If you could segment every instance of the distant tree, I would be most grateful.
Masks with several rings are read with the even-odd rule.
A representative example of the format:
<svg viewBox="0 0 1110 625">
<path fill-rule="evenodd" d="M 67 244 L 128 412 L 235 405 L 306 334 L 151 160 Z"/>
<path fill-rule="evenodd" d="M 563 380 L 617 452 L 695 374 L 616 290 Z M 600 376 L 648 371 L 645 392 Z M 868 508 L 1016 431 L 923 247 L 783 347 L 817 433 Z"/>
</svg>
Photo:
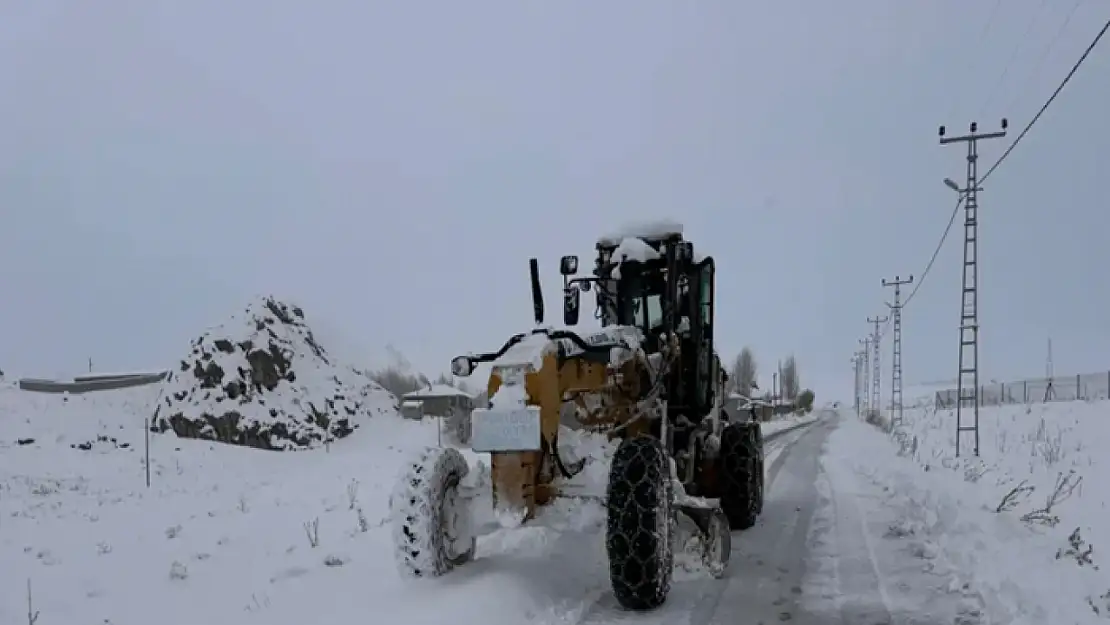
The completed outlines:
<svg viewBox="0 0 1110 625">
<path fill-rule="evenodd" d="M 780 387 L 783 400 L 789 402 L 793 401 L 797 398 L 800 391 L 800 384 L 795 357 L 791 354 L 784 362 L 781 368 L 780 375 Z"/>
<path fill-rule="evenodd" d="M 815 396 L 814 392 L 810 389 L 804 389 L 798 396 L 796 402 L 796 406 L 798 410 L 804 413 L 808 413 L 812 411 L 814 406 Z"/>
<path fill-rule="evenodd" d="M 408 360 L 395 348 L 391 345 L 387 345 L 386 350 L 390 359 L 390 363 L 386 367 L 370 373 L 370 377 L 399 399 L 404 395 L 428 386 L 430 382 L 427 377 L 418 372 L 414 372 Z"/>
<path fill-rule="evenodd" d="M 756 362 L 752 350 L 746 345 L 741 351 L 734 361 L 731 373 L 731 386 L 730 391 L 749 397 L 750 397 L 754 386 L 757 372 Z"/>
</svg>

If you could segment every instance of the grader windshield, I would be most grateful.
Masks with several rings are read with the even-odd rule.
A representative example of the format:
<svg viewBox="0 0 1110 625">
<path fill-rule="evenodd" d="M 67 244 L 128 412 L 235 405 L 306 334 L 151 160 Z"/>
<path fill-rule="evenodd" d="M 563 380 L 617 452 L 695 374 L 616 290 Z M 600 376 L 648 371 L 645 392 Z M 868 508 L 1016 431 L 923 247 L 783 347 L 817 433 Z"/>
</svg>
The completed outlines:
<svg viewBox="0 0 1110 625">
<path fill-rule="evenodd" d="M 617 324 L 635 326 L 650 334 L 662 328 L 664 321 L 663 299 L 666 284 L 661 272 L 650 272 L 629 271 L 617 281 L 616 295 L 617 305 Z"/>
</svg>

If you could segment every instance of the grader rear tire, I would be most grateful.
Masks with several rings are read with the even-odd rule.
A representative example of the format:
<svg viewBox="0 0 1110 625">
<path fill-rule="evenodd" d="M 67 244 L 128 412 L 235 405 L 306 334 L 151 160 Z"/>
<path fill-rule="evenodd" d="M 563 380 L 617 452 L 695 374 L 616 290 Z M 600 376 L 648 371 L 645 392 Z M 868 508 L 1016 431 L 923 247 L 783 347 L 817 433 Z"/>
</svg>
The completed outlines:
<svg viewBox="0 0 1110 625">
<path fill-rule="evenodd" d="M 469 469 L 465 459 L 457 449 L 430 447 L 421 452 L 405 466 L 395 486 L 390 499 L 395 560 L 402 574 L 408 577 L 437 577 L 472 559 L 476 544 L 469 527 L 469 513 L 459 491 L 459 486 Z"/>
<path fill-rule="evenodd" d="M 754 525 L 762 509 L 763 483 L 762 441 L 758 423 L 731 423 L 722 431 L 718 470 L 721 487 L 721 506 L 727 516 L 731 529 L 748 529 Z"/>
<path fill-rule="evenodd" d="M 651 610 L 663 604 L 670 590 L 674 561 L 674 519 L 672 510 L 673 492 L 669 459 L 661 441 L 651 436 L 640 436 L 622 441 L 611 462 L 607 494 L 607 525 L 606 544 L 612 588 L 619 604 L 628 610 Z"/>
</svg>

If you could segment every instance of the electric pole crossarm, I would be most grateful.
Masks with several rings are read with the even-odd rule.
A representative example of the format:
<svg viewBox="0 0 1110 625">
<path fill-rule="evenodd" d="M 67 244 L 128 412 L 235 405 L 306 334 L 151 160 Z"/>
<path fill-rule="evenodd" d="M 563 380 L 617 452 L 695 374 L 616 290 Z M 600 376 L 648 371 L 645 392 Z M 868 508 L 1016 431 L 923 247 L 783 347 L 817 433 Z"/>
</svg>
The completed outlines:
<svg viewBox="0 0 1110 625">
<path fill-rule="evenodd" d="M 959 142 L 974 142 L 980 140 L 1002 138 L 1006 136 L 1006 130 L 989 133 L 977 133 L 973 132 L 970 134 L 954 137 L 947 137 L 941 136 L 940 141 L 941 146 Z M 1003 119 L 1004 129 L 1007 122 Z"/>
</svg>

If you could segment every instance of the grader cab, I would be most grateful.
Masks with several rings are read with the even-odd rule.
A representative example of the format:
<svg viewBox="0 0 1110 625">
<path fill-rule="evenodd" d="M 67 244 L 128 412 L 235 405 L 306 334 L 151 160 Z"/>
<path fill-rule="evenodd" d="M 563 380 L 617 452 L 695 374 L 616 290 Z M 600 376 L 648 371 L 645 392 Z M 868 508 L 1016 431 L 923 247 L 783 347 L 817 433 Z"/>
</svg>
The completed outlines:
<svg viewBox="0 0 1110 625">
<path fill-rule="evenodd" d="M 703 563 L 712 575 L 722 575 L 730 557 L 730 530 L 751 527 L 763 507 L 763 441 L 758 422 L 731 422 L 723 407 L 725 375 L 714 347 L 714 260 L 697 254 L 678 228 L 647 228 L 600 239 L 592 275 L 577 276 L 578 258 L 562 257 L 564 325 L 578 325 L 582 293 L 594 292 L 600 330 L 586 335 L 542 327 L 544 310 L 537 259 L 530 260 L 536 330 L 512 336 L 498 351 L 453 358 L 452 374 L 467 377 L 481 364 L 489 364 L 488 405 L 472 412 L 471 443 L 474 452 L 490 453 L 490 498 L 465 483 L 469 467 L 459 450 L 431 447 L 409 464 L 393 495 L 395 550 L 402 570 L 414 576 L 438 576 L 473 557 L 476 536 L 499 528 L 496 520 L 508 514 L 525 523 L 561 494 L 560 485 L 584 468 L 583 462 L 567 462 L 559 450 L 560 416 L 570 410 L 580 426 L 604 433 L 618 446 L 608 469 L 606 545 L 613 591 L 620 605 L 630 609 L 650 609 L 663 604 L 669 590 L 676 546 L 683 531 L 700 542 Z"/>
</svg>

